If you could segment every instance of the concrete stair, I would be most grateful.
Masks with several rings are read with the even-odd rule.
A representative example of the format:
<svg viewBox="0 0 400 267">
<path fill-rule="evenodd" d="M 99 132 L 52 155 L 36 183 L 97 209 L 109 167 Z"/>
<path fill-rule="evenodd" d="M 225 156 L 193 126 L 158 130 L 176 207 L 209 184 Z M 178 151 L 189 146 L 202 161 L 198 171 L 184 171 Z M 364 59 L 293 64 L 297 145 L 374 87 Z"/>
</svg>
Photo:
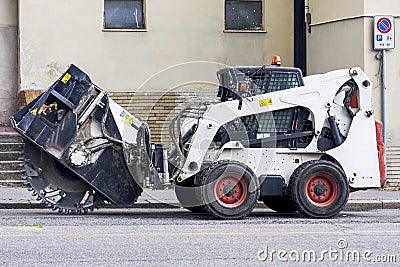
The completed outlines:
<svg viewBox="0 0 400 267">
<path fill-rule="evenodd" d="M 386 150 L 386 154 L 387 174 L 387 179 L 390 185 L 392 186 L 396 186 L 396 187 L 400 186 L 400 147 L 396 146 L 394 147 L 388 147 Z"/>
<path fill-rule="evenodd" d="M 0 186 L 5 187 L 17 187 L 26 186 L 25 183 L 22 164 L 23 163 L 21 159 L 23 152 L 24 143 L 22 137 L 10 128 L 8 127 L 1 127 L 0 131 Z"/>
</svg>

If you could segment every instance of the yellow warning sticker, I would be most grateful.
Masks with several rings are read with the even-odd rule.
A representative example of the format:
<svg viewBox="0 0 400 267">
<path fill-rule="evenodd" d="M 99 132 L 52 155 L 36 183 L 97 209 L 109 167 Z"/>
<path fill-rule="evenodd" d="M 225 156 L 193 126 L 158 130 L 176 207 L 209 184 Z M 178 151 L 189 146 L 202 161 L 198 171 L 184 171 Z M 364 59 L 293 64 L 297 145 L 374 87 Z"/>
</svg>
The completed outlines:
<svg viewBox="0 0 400 267">
<path fill-rule="evenodd" d="M 133 123 L 135 119 L 133 116 L 128 113 L 126 113 L 123 117 L 122 119 L 123 123 L 124 123 L 129 126 L 131 126 Z"/>
<path fill-rule="evenodd" d="M 259 103 L 260 107 L 270 106 L 273 105 L 272 98 L 267 98 L 265 99 L 259 100 Z"/>
<path fill-rule="evenodd" d="M 65 84 L 70 80 L 71 76 L 69 73 L 66 73 L 62 79 L 61 81 Z"/>
<path fill-rule="evenodd" d="M 39 108 L 36 108 L 30 111 L 30 113 L 34 115 L 35 116 L 36 116 L 38 109 Z"/>
</svg>

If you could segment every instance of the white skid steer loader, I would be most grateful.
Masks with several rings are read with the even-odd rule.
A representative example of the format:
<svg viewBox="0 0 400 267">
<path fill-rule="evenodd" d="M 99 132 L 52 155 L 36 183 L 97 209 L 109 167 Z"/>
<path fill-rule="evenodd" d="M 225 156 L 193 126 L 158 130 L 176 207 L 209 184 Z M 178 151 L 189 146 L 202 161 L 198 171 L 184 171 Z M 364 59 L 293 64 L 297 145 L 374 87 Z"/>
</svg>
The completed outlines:
<svg viewBox="0 0 400 267">
<path fill-rule="evenodd" d="M 371 104 L 371 81 L 360 68 L 345 69 L 303 78 L 300 69 L 272 66 L 224 68 L 217 73 L 220 83 L 217 103 L 205 103 L 183 109 L 171 122 L 170 131 L 173 147 L 169 152 L 162 145 L 152 143 L 148 126 L 114 102 L 104 91 L 92 83 L 89 77 L 73 65 L 45 92 L 11 118 L 12 126 L 25 138 L 24 167 L 30 188 L 39 199 L 62 212 L 82 213 L 101 207 L 105 202 L 123 206 L 132 206 L 141 193 L 143 183 L 158 188 L 171 182 L 175 184 L 175 192 L 182 206 L 194 212 L 204 212 L 221 219 L 240 219 L 251 212 L 260 199 L 270 208 L 279 212 L 299 212 L 307 217 L 320 218 L 332 217 L 343 209 L 351 191 L 379 187 L 385 184 L 385 161 L 381 123 L 375 121 Z"/>
</svg>

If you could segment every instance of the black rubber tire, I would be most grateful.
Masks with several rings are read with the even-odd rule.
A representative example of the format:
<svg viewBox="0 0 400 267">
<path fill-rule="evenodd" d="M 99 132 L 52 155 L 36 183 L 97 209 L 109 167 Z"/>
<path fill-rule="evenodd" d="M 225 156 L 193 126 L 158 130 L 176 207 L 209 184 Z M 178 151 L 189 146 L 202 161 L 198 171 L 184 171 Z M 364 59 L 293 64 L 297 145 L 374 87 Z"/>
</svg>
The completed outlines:
<svg viewBox="0 0 400 267">
<path fill-rule="evenodd" d="M 193 178 L 190 178 L 180 183 L 175 184 L 175 193 L 178 200 L 182 206 L 183 207 L 188 210 L 194 213 L 204 213 L 206 212 L 203 205 L 200 204 L 198 189 Z"/>
<path fill-rule="evenodd" d="M 347 202 L 349 194 L 349 185 L 346 176 L 341 168 L 336 164 L 332 162 L 324 160 L 312 160 L 301 165 L 293 172 L 289 184 L 289 195 L 291 200 L 295 207 L 299 212 L 307 217 L 314 218 L 329 218 L 336 215 L 343 209 Z M 307 189 L 311 182 L 317 179 L 319 184 L 319 178 L 329 180 L 328 187 L 325 187 L 325 182 L 321 192 L 327 192 L 329 199 L 325 202 L 319 203 L 312 200 L 312 196 L 316 199 L 319 197 L 317 193 L 311 193 L 315 191 L 311 189 L 307 193 Z M 313 186 L 316 183 L 312 183 Z"/>
<path fill-rule="evenodd" d="M 210 166 L 206 172 L 201 176 L 199 180 L 201 200 L 208 214 L 209 214 L 218 219 L 240 219 L 248 215 L 255 207 L 259 198 L 259 185 L 258 180 L 251 170 L 239 162 L 225 161 L 220 161 Z M 217 200 L 216 191 L 215 187 L 219 184 L 218 180 L 224 177 L 231 177 L 240 180 L 235 185 L 239 185 L 241 189 L 242 195 L 239 202 L 232 205 L 223 203 L 222 198 Z M 227 198 L 228 194 L 223 196 Z"/>
<path fill-rule="evenodd" d="M 296 212 L 296 208 L 295 207 L 292 203 L 289 196 L 278 196 L 276 197 L 267 197 L 262 199 L 262 200 L 267 207 L 277 212 L 282 213 L 292 213 Z"/>
</svg>

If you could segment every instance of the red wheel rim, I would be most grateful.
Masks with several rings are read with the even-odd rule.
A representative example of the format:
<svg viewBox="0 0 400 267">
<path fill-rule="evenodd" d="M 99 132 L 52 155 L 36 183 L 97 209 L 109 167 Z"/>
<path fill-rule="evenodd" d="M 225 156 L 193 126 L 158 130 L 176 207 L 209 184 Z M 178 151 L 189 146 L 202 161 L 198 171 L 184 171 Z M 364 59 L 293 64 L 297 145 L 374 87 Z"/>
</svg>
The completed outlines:
<svg viewBox="0 0 400 267">
<path fill-rule="evenodd" d="M 214 188 L 214 194 L 216 199 L 218 203 L 225 207 L 232 208 L 240 206 L 245 200 L 247 196 L 248 192 L 248 187 L 246 183 L 242 177 L 236 174 L 232 173 L 228 173 L 221 176 L 216 180 Z"/>
<path fill-rule="evenodd" d="M 330 205 L 337 197 L 338 193 L 338 185 L 335 179 L 330 175 L 323 173 L 318 173 L 310 178 L 307 183 L 306 187 L 307 193 L 308 198 L 314 205 L 322 207 Z"/>
</svg>

